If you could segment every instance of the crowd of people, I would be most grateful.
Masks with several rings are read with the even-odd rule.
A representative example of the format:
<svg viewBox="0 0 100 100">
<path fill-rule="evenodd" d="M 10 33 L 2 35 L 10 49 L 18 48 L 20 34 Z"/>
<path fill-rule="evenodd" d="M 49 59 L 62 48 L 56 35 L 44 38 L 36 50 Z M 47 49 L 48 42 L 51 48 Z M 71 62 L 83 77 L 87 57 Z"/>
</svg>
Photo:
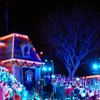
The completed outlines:
<svg viewBox="0 0 100 100">
<path fill-rule="evenodd" d="M 45 91 L 49 92 L 53 92 L 54 94 L 52 98 L 57 99 L 57 88 L 63 86 L 64 86 L 65 89 L 65 99 L 63 99 L 61 96 L 61 99 L 65 100 L 66 100 L 66 98 L 71 98 L 71 100 L 75 100 L 73 98 L 77 97 L 80 100 L 97 100 L 99 99 L 96 99 L 100 97 L 100 78 L 90 78 L 76 77 L 72 77 L 74 78 L 67 77 L 64 75 L 58 74 L 54 74 L 56 75 L 47 75 L 43 76 L 41 80 L 38 79 L 37 83 L 36 83 L 38 86 L 38 90 L 40 91 L 47 92 Z M 15 80 L 14 79 L 12 75 L 3 70 L 0 70 L 0 100 L 13 100 L 15 97 L 16 91 L 19 92 L 23 91 L 22 90 L 22 88 L 20 84 Z M 19 96 L 20 99 L 20 95 L 16 95 Z M 69 92 L 67 91 L 70 90 Z"/>
<path fill-rule="evenodd" d="M 61 76 L 61 74 L 57 74 L 59 75 L 55 75 L 55 80 L 56 80 L 54 84 L 56 90 L 57 85 L 58 86 L 65 86 L 65 88 L 66 92 L 69 88 L 73 88 L 74 86 L 74 90 L 73 91 L 69 91 L 71 92 L 67 95 L 66 96 L 74 97 L 75 96 L 79 98 L 80 99 L 91 98 L 91 100 L 97 100 L 98 97 L 100 97 L 100 85 L 99 78 L 89 78 L 77 77 L 73 77 L 71 80 L 70 78 L 65 76 L 66 75 Z M 55 92 L 56 94 L 56 91 Z"/>
<path fill-rule="evenodd" d="M 46 81 L 48 81 L 49 78 L 49 81 L 50 82 L 52 82 L 48 84 L 54 85 L 53 86 L 53 90 L 55 95 L 56 93 L 56 91 L 57 87 L 61 86 L 65 86 L 65 92 L 66 92 L 68 91 L 66 90 L 73 88 L 68 94 L 65 93 L 66 97 L 70 97 L 71 98 L 76 97 L 81 100 L 85 100 L 83 99 L 89 100 L 87 99 L 94 100 L 98 100 L 96 99 L 100 97 L 100 81 L 99 81 L 100 79 L 98 78 L 89 78 L 77 77 L 73 77 L 72 79 L 69 77 L 64 76 L 66 75 L 56 74 L 55 75 L 52 79 L 52 76 L 49 75 L 43 76 L 47 78 L 48 76 L 48 78 Z M 44 84 L 42 85 L 46 85 L 47 82 L 45 82 L 44 77 L 43 80 L 42 80 Z M 56 95 L 55 97 L 56 100 Z"/>
</svg>

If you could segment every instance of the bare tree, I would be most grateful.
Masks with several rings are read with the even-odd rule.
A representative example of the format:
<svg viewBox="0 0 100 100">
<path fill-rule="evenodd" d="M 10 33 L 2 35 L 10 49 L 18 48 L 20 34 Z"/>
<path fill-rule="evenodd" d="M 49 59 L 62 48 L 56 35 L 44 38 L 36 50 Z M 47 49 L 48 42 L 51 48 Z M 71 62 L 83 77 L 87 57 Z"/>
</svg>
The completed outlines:
<svg viewBox="0 0 100 100">
<path fill-rule="evenodd" d="M 46 17 L 44 21 L 43 19 L 42 26 L 42 31 L 41 29 L 42 34 L 48 42 L 52 44 L 52 46 L 56 49 L 56 53 L 59 59 L 63 62 L 67 69 L 70 77 L 73 77 L 77 69 L 80 64 L 81 60 L 90 52 L 97 46 L 99 42 L 98 38 L 99 28 L 99 19 L 97 16 L 97 14 L 90 9 L 81 7 L 80 8 L 76 7 L 74 9 L 69 11 L 65 11 L 65 9 L 60 8 L 55 11 L 54 13 L 49 13 Z"/>
</svg>

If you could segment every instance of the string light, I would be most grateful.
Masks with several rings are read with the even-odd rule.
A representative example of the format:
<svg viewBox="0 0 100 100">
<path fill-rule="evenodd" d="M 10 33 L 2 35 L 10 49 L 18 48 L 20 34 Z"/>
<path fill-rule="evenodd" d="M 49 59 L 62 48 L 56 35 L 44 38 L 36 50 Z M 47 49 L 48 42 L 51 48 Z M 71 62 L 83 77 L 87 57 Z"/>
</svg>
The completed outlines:
<svg viewBox="0 0 100 100">
<path fill-rule="evenodd" d="M 0 46 L 5 46 L 5 43 L 0 42 Z"/>
<path fill-rule="evenodd" d="M 7 60 L 3 60 L 2 63 L 5 63 L 10 61 L 10 62 L 14 60 L 21 61 L 21 62 L 25 62 L 26 60 L 19 59 L 9 59 Z M 27 62 L 30 63 L 36 62 L 34 63 L 38 64 L 42 64 L 40 63 L 44 64 L 46 63 L 41 62 L 31 61 L 27 60 Z"/>
</svg>

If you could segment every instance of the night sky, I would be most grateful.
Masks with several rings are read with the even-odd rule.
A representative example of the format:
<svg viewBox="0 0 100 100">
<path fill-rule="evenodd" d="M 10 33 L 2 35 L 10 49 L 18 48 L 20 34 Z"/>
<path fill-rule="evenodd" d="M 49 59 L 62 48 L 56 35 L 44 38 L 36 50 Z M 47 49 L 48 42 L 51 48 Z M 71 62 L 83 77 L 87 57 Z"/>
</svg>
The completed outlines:
<svg viewBox="0 0 100 100">
<path fill-rule="evenodd" d="M 13 31 L 17 31 L 22 33 L 25 34 L 29 35 L 29 37 L 32 42 L 34 47 L 36 48 L 37 52 L 45 50 L 43 49 L 45 48 L 43 43 L 41 43 L 41 36 L 38 27 L 39 27 L 38 25 L 42 18 L 44 18 L 46 14 L 52 11 L 53 11 L 60 6 L 66 5 L 66 8 L 69 9 L 71 8 L 69 7 L 73 7 L 74 4 L 77 3 L 79 4 L 80 2 L 79 1 L 83 1 L 81 0 L 34 0 L 30 1 L 22 0 L 18 1 L 20 0 L 13 1 L 15 0 L 9 0 L 8 2 L 7 0 L 8 6 L 8 18 L 9 16 L 8 25 L 8 31 L 9 33 Z M 6 1 L 0 1 L 0 36 L 5 35 L 6 31 L 6 20 L 4 14 L 5 14 L 6 6 Z M 82 0 L 85 2 L 81 2 L 82 3 L 89 4 L 96 8 L 95 9 L 95 10 L 99 10 L 100 9 L 99 4 L 99 0 L 98 1 L 96 0 L 92 1 L 90 0 Z M 77 71 L 76 75 L 84 75 L 83 71 L 84 72 L 87 73 L 89 72 L 86 72 L 90 65 L 88 64 L 84 65 L 82 65 L 82 67 L 79 67 Z M 67 75 L 66 72 L 67 71 L 66 68 L 65 68 L 60 71 L 60 68 L 61 67 L 57 67 L 58 71 L 59 70 L 58 72 L 61 72 Z M 93 57 L 95 54 L 95 50 L 93 53 Z M 99 58 L 98 52 L 96 52 Z M 56 66 L 59 64 L 55 63 Z M 81 71 L 80 71 L 81 69 L 82 68 L 84 69 Z M 62 63 L 60 66 L 63 66 Z M 90 55 L 92 55 L 91 53 Z"/>
</svg>

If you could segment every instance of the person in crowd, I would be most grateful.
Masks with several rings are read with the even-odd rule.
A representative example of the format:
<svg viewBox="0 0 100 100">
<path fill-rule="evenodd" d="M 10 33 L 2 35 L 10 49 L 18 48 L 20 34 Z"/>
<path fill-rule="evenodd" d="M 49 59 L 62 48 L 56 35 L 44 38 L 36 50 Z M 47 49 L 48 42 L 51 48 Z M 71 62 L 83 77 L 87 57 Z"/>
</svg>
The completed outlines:
<svg viewBox="0 0 100 100">
<path fill-rule="evenodd" d="M 10 96 L 10 91 L 7 86 L 7 82 L 6 81 L 3 85 L 3 100 L 9 100 Z"/>
<path fill-rule="evenodd" d="M 1 89 L 3 86 L 4 82 L 5 81 L 1 80 L 0 85 Z"/>
<path fill-rule="evenodd" d="M 3 80 L 1 80 L 0 85 L 0 100 L 3 100 Z"/>
</svg>

